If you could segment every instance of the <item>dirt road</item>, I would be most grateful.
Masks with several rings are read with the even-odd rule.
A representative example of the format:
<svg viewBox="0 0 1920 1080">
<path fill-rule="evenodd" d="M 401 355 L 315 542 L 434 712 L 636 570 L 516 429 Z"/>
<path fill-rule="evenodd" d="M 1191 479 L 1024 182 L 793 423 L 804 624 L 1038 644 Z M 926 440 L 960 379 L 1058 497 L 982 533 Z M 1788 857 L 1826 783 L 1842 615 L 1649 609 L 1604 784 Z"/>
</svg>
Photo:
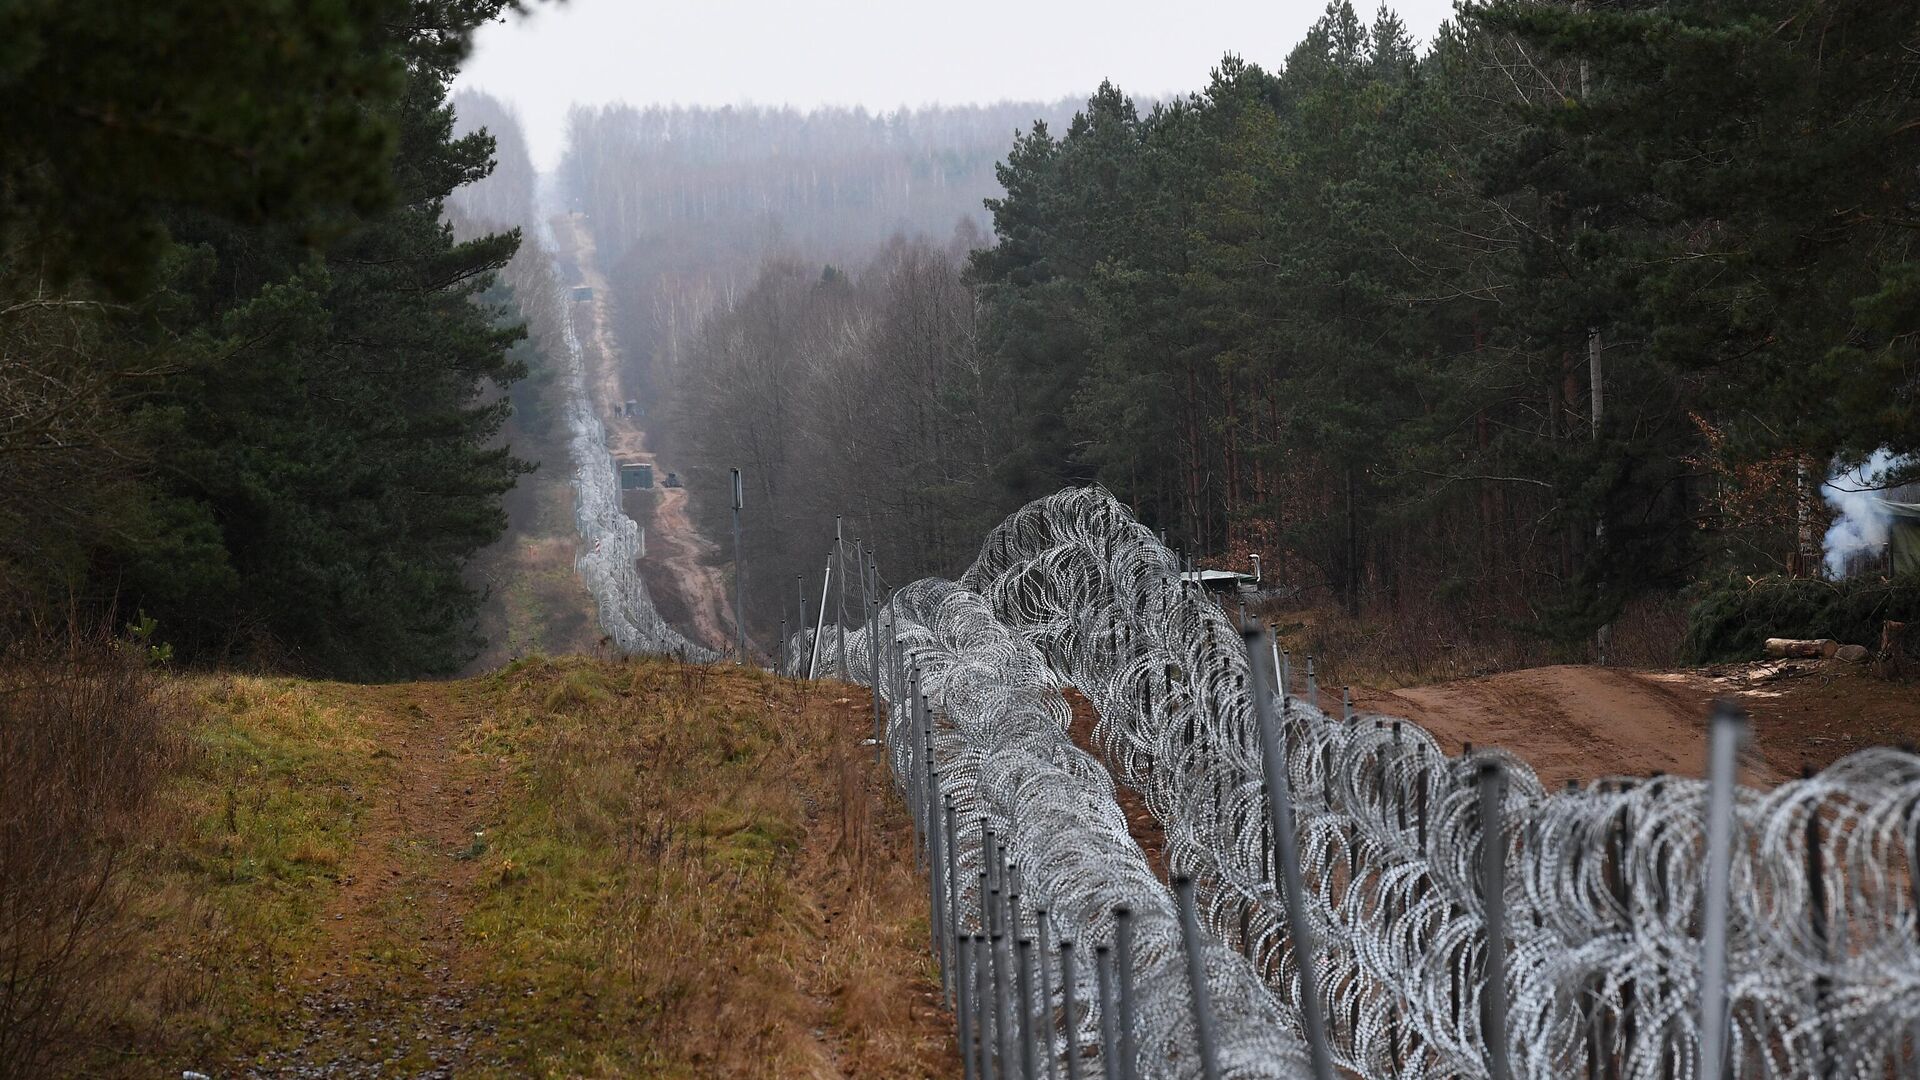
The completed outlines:
<svg viewBox="0 0 1920 1080">
<path fill-rule="evenodd" d="M 1448 751 L 1458 753 L 1465 742 L 1502 747 L 1523 756 L 1549 785 L 1616 775 L 1703 775 L 1707 718 L 1714 698 L 1729 697 L 1753 718 L 1754 745 L 1742 780 L 1765 786 L 1798 774 L 1804 762 L 1817 768 L 1865 746 L 1893 744 L 1920 736 L 1920 701 L 1909 687 L 1875 678 L 1862 667 L 1833 661 L 1767 663 L 1673 672 L 1647 672 L 1583 666 L 1550 666 L 1394 691 L 1355 690 L 1359 708 L 1413 719 L 1434 734 Z"/>
<path fill-rule="evenodd" d="M 687 489 L 658 487 L 642 497 L 652 508 L 645 521 L 647 554 L 640 571 L 661 615 L 692 640 L 724 652 L 734 640 L 733 623 L 717 546 L 697 531 L 690 516 Z M 579 215 L 568 215 L 555 220 L 555 235 L 594 292 L 592 301 L 574 304 L 590 393 L 605 424 L 610 448 L 620 460 L 651 460 L 660 479 L 674 466 L 649 449 L 646 432 L 637 419 L 618 415 L 618 406 L 629 398 L 623 383 L 619 347 L 612 331 L 607 308 L 607 282 L 598 267 L 592 235 Z"/>
</svg>

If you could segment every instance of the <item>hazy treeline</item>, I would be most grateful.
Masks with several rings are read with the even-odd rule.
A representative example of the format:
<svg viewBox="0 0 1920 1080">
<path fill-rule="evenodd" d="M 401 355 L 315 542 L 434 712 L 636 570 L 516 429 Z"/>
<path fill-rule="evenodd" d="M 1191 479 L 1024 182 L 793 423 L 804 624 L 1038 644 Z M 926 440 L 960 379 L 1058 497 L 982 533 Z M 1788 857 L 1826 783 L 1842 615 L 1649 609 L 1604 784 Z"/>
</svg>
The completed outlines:
<svg viewBox="0 0 1920 1080">
<path fill-rule="evenodd" d="M 17 5 L 1 16 L 0 126 L 0 591 L 6 636 L 74 610 L 156 618 L 158 640 L 197 660 L 238 659 L 366 678 L 454 669 L 472 653 L 479 589 L 467 577 L 467 559 L 505 526 L 502 498 L 528 467 L 499 440 L 510 406 L 501 392 L 523 374 L 522 329 L 487 290 L 518 247 L 516 234 L 473 231 L 457 241 L 442 216 L 448 193 L 487 172 L 492 146 L 484 135 L 455 136 L 446 91 L 472 30 L 508 6 L 507 1 L 365 0 L 290 13 L 283 4 L 241 0 L 211 17 L 205 6 Z"/>
<path fill-rule="evenodd" d="M 457 239 L 521 229 L 521 242 L 513 257 L 476 301 L 508 320 L 524 322 L 528 336 L 511 353 L 527 373 L 504 391 L 511 408 L 497 439 L 533 467 L 503 499 L 507 528 L 494 543 L 476 553 L 468 567 L 468 580 L 483 591 L 475 628 L 483 643 L 465 670 L 486 670 L 533 651 L 556 655 L 589 650 L 600 636 L 593 602 L 572 565 L 578 539 L 565 419 L 566 391 L 560 368 L 566 358 L 564 282 L 554 253 L 541 244 L 539 185 L 520 118 L 508 105 L 484 93 L 466 89 L 454 95 L 455 131 L 461 135 L 483 132 L 493 140 L 495 166 L 486 176 L 457 188 L 448 199 L 447 217 Z"/>
<path fill-rule="evenodd" d="M 817 614 L 819 579 L 838 515 L 845 515 L 845 535 L 879 552 L 882 573 L 895 585 L 935 568 L 966 564 L 998 512 L 1000 495 L 991 472 L 1010 390 L 979 354 L 975 297 L 963 279 L 966 237 L 946 245 L 896 238 L 853 273 L 790 258 L 769 263 L 752 285 L 705 320 L 672 387 L 669 429 L 680 460 L 688 461 L 696 520 L 707 535 L 725 539 L 730 528 L 727 468 L 742 467 L 749 507 L 742 535 L 750 572 L 745 593 L 752 623 L 764 632 L 799 610 L 796 574 L 808 579 L 810 613 Z"/>
<path fill-rule="evenodd" d="M 601 268 L 616 289 L 613 314 L 632 389 L 646 398 L 661 390 L 705 315 L 747 286 L 765 258 L 788 255 L 822 263 L 858 265 L 895 233 L 948 236 L 964 219 L 985 230 L 983 199 L 999 190 L 993 171 L 1014 133 L 1037 120 L 1070 114 L 1072 102 L 928 108 L 876 114 L 860 109 L 711 108 L 611 106 L 572 112 L 561 179 L 575 207 L 589 214 Z"/>
</svg>

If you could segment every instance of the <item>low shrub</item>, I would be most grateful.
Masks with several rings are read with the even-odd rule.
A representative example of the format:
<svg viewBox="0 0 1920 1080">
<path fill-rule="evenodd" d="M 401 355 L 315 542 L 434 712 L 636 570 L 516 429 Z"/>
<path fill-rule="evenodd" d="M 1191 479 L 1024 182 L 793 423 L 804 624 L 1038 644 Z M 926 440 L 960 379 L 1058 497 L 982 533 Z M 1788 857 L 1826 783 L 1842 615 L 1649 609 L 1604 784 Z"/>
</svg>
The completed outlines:
<svg viewBox="0 0 1920 1080">
<path fill-rule="evenodd" d="M 158 656 L 143 640 L 119 641 L 109 632 L 68 632 L 46 635 L 0 650 L 0 972 L 0 1079 L 44 1075 L 85 1024 L 102 985 L 120 974 L 134 945 L 121 926 L 124 866 L 147 824 L 155 791 L 179 761 L 182 703 L 154 667 Z"/>
<path fill-rule="evenodd" d="M 1877 648 L 1885 621 L 1920 621 L 1920 574 L 1891 577 L 1864 577 L 1835 582 L 1818 579 L 1775 576 L 1705 586 L 1697 593 L 1689 613 L 1683 652 L 1690 661 L 1703 663 L 1743 661 L 1760 657 L 1766 637 L 1825 638 Z"/>
</svg>

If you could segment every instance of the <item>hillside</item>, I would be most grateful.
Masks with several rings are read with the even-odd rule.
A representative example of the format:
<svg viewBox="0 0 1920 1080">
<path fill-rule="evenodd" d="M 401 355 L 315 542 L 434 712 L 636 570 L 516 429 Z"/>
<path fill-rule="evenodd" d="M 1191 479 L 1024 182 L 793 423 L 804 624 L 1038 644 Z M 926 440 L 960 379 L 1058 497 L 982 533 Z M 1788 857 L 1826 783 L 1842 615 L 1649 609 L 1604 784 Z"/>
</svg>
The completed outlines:
<svg viewBox="0 0 1920 1080">
<path fill-rule="evenodd" d="M 276 678 L 202 677 L 178 682 L 191 702 L 188 762 L 164 790 L 152 837 L 137 855 L 124 930 L 140 934 L 141 952 L 107 977 L 92 1040 L 73 1075 L 244 1075 L 895 1076 L 956 1074 L 927 964 L 925 894 L 909 854 L 906 819 L 862 737 L 869 729 L 866 693 L 724 669 L 578 658 L 523 660 L 493 674 L 462 681 L 360 686 Z"/>
</svg>

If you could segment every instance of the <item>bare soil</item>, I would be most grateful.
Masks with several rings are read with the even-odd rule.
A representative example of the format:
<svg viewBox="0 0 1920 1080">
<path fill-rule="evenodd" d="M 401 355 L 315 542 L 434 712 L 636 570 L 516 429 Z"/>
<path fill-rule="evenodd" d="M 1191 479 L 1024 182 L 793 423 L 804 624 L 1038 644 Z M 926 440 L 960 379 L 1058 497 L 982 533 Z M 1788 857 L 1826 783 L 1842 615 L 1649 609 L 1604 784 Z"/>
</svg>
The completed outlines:
<svg viewBox="0 0 1920 1080">
<path fill-rule="evenodd" d="M 300 1009 L 282 1046 L 234 1067 L 248 1075 L 301 1076 L 374 1075 L 398 1065 L 414 1076 L 443 1077 L 499 1061 L 471 1061 L 468 1055 L 484 1026 L 470 1006 L 488 993 L 461 964 L 464 919 L 479 863 L 459 858 L 499 806 L 502 775 L 461 750 L 465 731 L 478 717 L 463 684 L 416 684 L 412 686 L 340 687 L 338 691 L 366 714 L 380 734 L 382 752 L 395 757 L 394 785 L 378 794 L 352 858 L 342 868 L 337 892 L 324 907 L 318 941 L 296 983 Z"/>
<path fill-rule="evenodd" d="M 1412 720 L 1432 733 L 1448 753 L 1459 754 L 1469 744 L 1506 749 L 1526 760 L 1548 787 L 1618 776 L 1669 775 L 1699 777 L 1704 773 L 1707 722 L 1714 700 L 1726 697 L 1751 717 L 1753 740 L 1743 761 L 1742 782 L 1766 788 L 1864 748 L 1920 742 L 1920 694 L 1913 685 L 1879 679 L 1867 667 L 1833 660 L 1798 660 L 1673 671 L 1645 671 L 1577 665 L 1547 666 L 1396 690 L 1354 689 L 1356 711 Z M 1116 779 L 1117 796 L 1134 836 L 1158 874 L 1166 873 L 1164 830 L 1138 795 Z M 1112 768 L 1092 737 L 1098 713 L 1078 691 L 1068 690 L 1074 742 Z M 1321 706 L 1338 711 L 1341 687 L 1321 687 Z"/>
<path fill-rule="evenodd" d="M 1068 735 L 1077 745 L 1103 764 L 1114 775 L 1116 798 L 1128 822 L 1130 833 L 1145 855 L 1150 868 L 1164 881 L 1168 873 L 1164 827 L 1151 812 L 1138 792 L 1123 781 L 1094 738 L 1094 728 L 1099 716 L 1093 704 L 1078 691 L 1070 688 L 1063 692 L 1072 712 L 1072 720 Z"/>
<path fill-rule="evenodd" d="M 1857 749 L 1911 741 L 1920 735 L 1920 695 L 1913 686 L 1879 679 L 1862 666 L 1835 661 L 1772 662 L 1674 671 L 1643 671 L 1571 665 L 1549 666 L 1392 691 L 1355 688 L 1357 709 L 1413 719 L 1434 734 L 1449 752 L 1459 752 L 1466 742 L 1505 748 L 1527 760 L 1547 784 L 1656 773 L 1698 777 L 1704 772 L 1706 723 L 1715 698 L 1726 697 L 1752 717 L 1753 742 L 1743 781 L 1766 786 L 1800 774 L 1803 765 L 1818 769 Z M 1338 687 L 1322 703 L 1337 705 Z"/>
<path fill-rule="evenodd" d="M 696 529 L 688 509 L 689 489 L 657 487 L 629 501 L 646 506 L 646 555 L 639 568 L 659 612 L 691 639 L 715 649 L 726 650 L 735 637 L 719 547 Z M 641 418 L 625 417 L 620 407 L 629 398 L 624 385 L 621 355 L 608 314 L 608 283 L 598 267 L 592 235 L 579 215 L 569 215 L 555 220 L 555 233 L 564 257 L 576 262 L 585 283 L 593 288 L 593 300 L 575 304 L 576 313 L 591 312 L 579 329 L 589 392 L 605 424 L 609 446 L 617 460 L 624 462 L 653 462 L 657 485 L 675 465 L 651 450 Z"/>
</svg>

